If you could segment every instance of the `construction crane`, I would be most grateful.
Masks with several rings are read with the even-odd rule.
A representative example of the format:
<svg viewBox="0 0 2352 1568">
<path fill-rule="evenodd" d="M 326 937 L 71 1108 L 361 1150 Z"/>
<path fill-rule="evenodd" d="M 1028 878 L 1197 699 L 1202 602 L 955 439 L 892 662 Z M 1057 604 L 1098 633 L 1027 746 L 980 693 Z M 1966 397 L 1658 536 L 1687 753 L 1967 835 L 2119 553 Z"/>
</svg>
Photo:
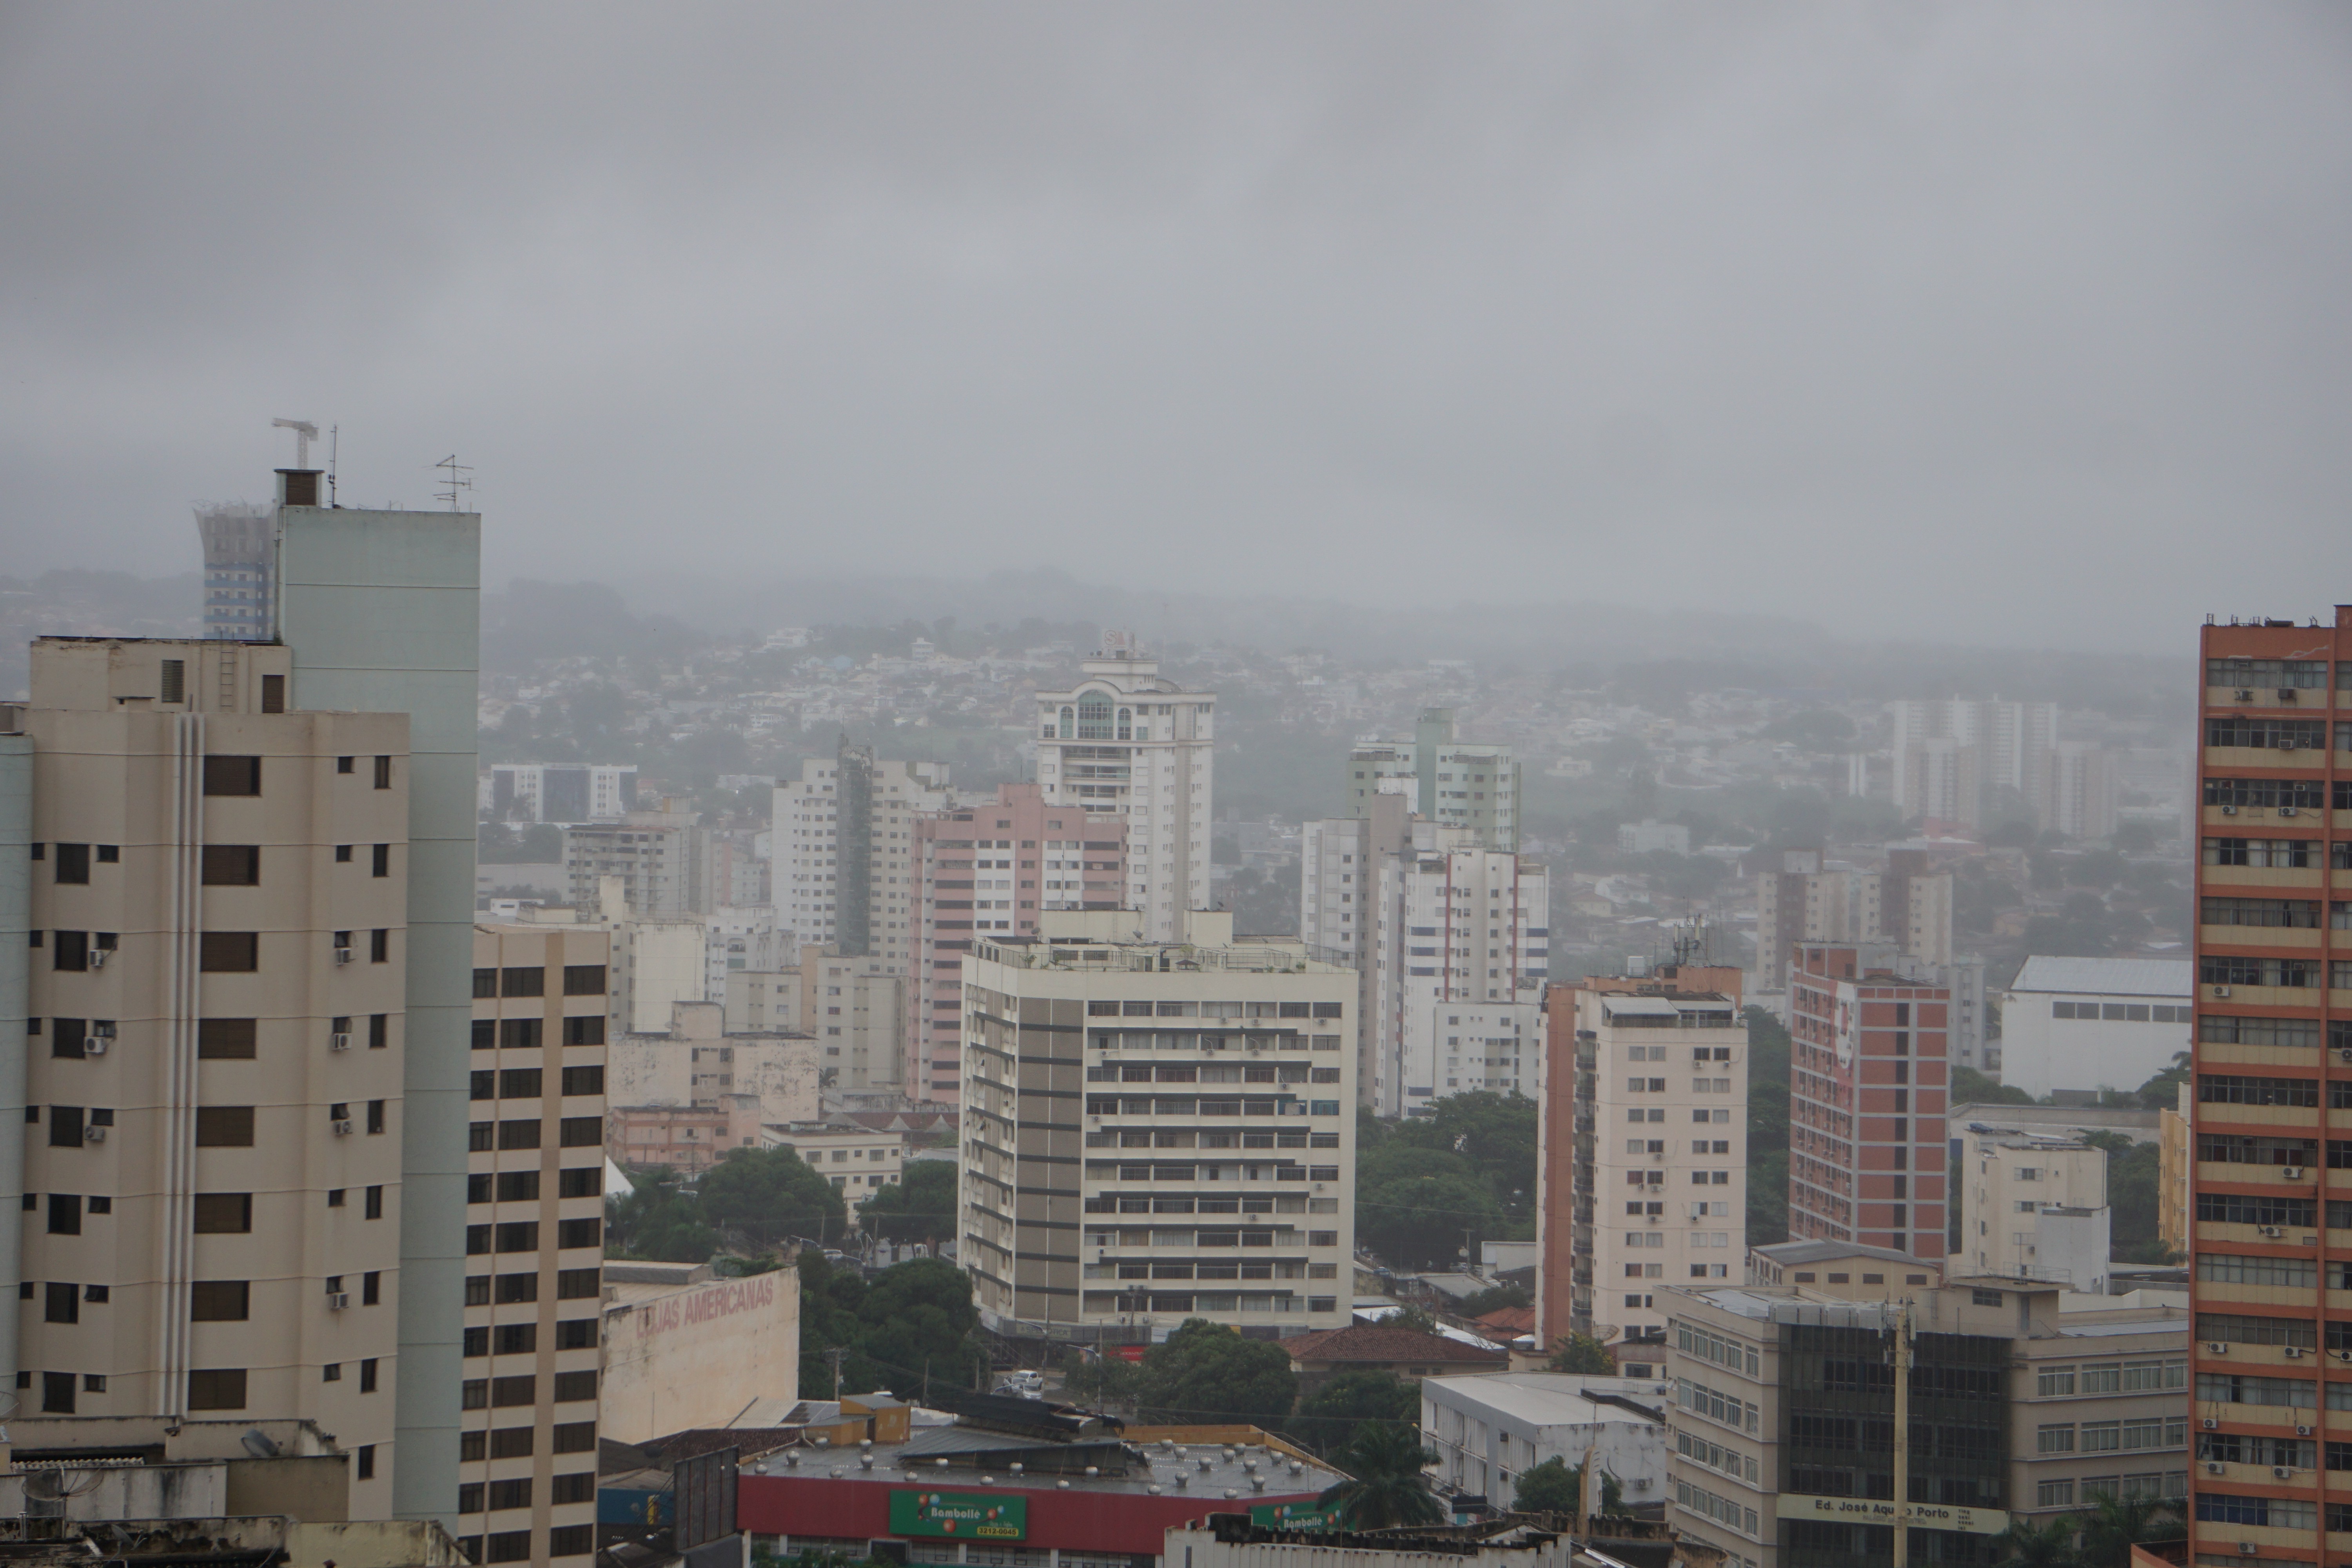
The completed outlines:
<svg viewBox="0 0 2352 1568">
<path fill-rule="evenodd" d="M 286 428 L 295 431 L 297 438 L 297 452 L 296 469 L 308 468 L 308 444 L 320 435 L 314 422 L 279 418 L 273 418 L 272 428 Z"/>
</svg>

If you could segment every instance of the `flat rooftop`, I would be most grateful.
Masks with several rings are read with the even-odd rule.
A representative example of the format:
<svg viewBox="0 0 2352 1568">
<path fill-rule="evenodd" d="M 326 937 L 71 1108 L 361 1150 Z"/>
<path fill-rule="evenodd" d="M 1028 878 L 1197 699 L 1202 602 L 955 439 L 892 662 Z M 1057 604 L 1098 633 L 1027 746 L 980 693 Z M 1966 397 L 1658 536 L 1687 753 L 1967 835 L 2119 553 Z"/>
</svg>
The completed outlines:
<svg viewBox="0 0 2352 1568">
<path fill-rule="evenodd" d="M 1111 1436 L 1066 1444 L 1043 1442 L 992 1429 L 958 1426 L 918 1427 L 908 1441 L 835 1448 L 799 1447 L 769 1452 L 744 1468 L 745 1478 L 790 1479 L 794 1477 L 905 1486 L 911 1481 L 933 1480 L 958 1489 L 998 1484 L 1009 1490 L 1053 1489 L 1118 1494 L 1198 1495 L 1236 1499 L 1318 1494 L 1344 1479 L 1339 1472 L 1259 1443 L 1185 1443 L 1168 1438 L 1130 1444 Z M 1070 1460 L 1084 1460 L 1073 1468 L 1057 1468 Z"/>
</svg>

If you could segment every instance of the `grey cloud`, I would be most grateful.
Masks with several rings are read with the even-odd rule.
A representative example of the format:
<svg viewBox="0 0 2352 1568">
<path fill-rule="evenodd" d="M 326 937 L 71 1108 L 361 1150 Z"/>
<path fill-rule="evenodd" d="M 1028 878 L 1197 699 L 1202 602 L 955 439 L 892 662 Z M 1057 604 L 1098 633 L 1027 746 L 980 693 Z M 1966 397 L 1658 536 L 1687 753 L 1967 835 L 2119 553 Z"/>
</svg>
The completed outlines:
<svg viewBox="0 0 2352 1568">
<path fill-rule="evenodd" d="M 273 462 L 272 414 L 341 422 L 347 499 L 424 503 L 446 451 L 477 463 L 494 574 L 787 578 L 1046 566 L 1126 587 L 1299 589 L 1385 605 L 1578 599 L 1762 610 L 1857 635 L 2174 647 L 2205 609 L 2306 612 L 2345 594 L 2351 39 L 2336 7 L 1955 6 L 17 6 L 0 10 L 0 516 L 21 564 L 185 565 L 189 496 L 257 494 Z M 2217 564 L 2216 543 L 2252 537 L 2262 556 Z"/>
</svg>

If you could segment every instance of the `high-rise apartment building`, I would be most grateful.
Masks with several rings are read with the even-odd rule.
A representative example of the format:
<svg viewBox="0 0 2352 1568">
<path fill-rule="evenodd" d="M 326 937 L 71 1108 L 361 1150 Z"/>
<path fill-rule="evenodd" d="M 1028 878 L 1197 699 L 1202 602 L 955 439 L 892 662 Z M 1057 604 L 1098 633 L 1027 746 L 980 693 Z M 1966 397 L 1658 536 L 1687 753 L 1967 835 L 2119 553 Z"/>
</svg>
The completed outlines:
<svg viewBox="0 0 2352 1568">
<path fill-rule="evenodd" d="M 904 973 L 912 956 L 916 896 L 912 847 L 919 821 L 951 804 L 947 763 L 875 759 L 870 749 L 842 745 L 834 760 L 804 760 L 802 777 L 774 789 L 772 825 L 772 898 L 779 923 L 803 942 L 832 946 L 842 955 L 880 958 L 887 973 Z"/>
<path fill-rule="evenodd" d="M 311 1419 L 352 1455 L 351 1518 L 392 1517 L 403 1291 L 404 1059 L 409 1045 L 411 722 L 405 714 L 304 711 L 290 705 L 291 650 L 251 642 L 42 638 L 32 648 L 29 703 L 5 710 L 22 787 L 7 795 L 10 882 L 29 895 L 5 948 L 22 1016 L 5 1025 L 27 1047 L 13 1058 L 11 1186 L 0 1251 L 18 1278 L 7 1344 L 24 1407 L 49 1414 Z"/>
<path fill-rule="evenodd" d="M 1383 857 L 1378 868 L 1374 964 L 1378 1013 L 1373 1021 L 1373 1103 L 1381 1115 L 1408 1114 L 1449 1093 L 1486 1087 L 1493 1039 L 1517 1038 L 1528 1042 L 1510 1075 L 1514 1087 L 1532 1087 L 1537 1020 L 1549 965 L 1549 872 L 1538 859 L 1467 846 L 1471 829 L 1415 822 L 1412 849 Z M 1459 1017 L 1465 1004 L 1483 1008 L 1494 1026 L 1484 1033 L 1465 1033 Z M 1512 1026 L 1496 1033 L 1506 1013 Z"/>
<path fill-rule="evenodd" d="M 1945 1257 L 1949 988 L 1928 980 L 1907 978 L 1891 944 L 1801 945 L 1792 952 L 1789 977 L 1789 1024 L 1792 1058 L 1790 1110 L 1789 1226 L 1791 1237 L 1845 1241 L 1888 1248 L 1931 1261 Z"/>
<path fill-rule="evenodd" d="M 1381 869 L 1389 858 L 1411 851 L 1416 829 L 1408 793 L 1378 793 L 1361 815 L 1307 822 L 1301 828 L 1301 939 L 1312 956 L 1358 972 L 1360 1004 L 1354 1018 L 1358 1032 L 1349 1044 L 1356 1056 L 1356 1083 L 1361 1104 L 1372 1104 L 1381 976 L 1376 960 L 1381 920 Z"/>
<path fill-rule="evenodd" d="M 574 908 L 596 908 L 602 897 L 604 879 L 619 879 L 625 906 L 630 916 L 648 920 L 676 919 L 708 913 L 713 906 L 710 847 L 698 813 L 667 809 L 629 813 L 614 821 L 575 823 L 563 830 L 564 861 Z"/>
<path fill-rule="evenodd" d="M 2279 621 L 2206 626 L 2201 632 L 2195 1063 L 2192 1391 L 2203 1464 L 2192 1466 L 2191 1551 L 2200 1562 L 2332 1563 L 2351 1498 L 2318 1458 L 2352 1440 L 2352 1389 L 2336 1351 L 2352 1347 L 2352 1311 L 2340 1305 L 2352 1255 L 2341 1220 L 2352 1208 L 2352 1172 L 2335 1169 L 2352 1093 L 2352 928 L 2342 895 L 2352 863 L 2352 609 L 2339 605 L 2327 626 Z"/>
<path fill-rule="evenodd" d="M 1102 1342 L 1145 1343 L 1192 1317 L 1282 1335 L 1345 1326 L 1351 1317 L 1353 1060 L 1345 1045 L 1356 984 L 1352 973 L 1309 959 L 1295 939 L 1234 938 L 1229 913 L 1188 911 L 1178 928 L 1182 952 L 1133 938 L 1130 912 L 1044 913 L 1037 936 L 977 938 L 964 963 L 965 1062 L 958 1209 L 959 1262 L 971 1275 L 982 1323 L 992 1331 Z"/>
<path fill-rule="evenodd" d="M 1000 784 L 996 802 L 948 810 L 917 822 L 912 858 L 917 901 L 910 923 L 913 944 L 902 1013 L 905 1058 L 899 1079 L 908 1098 L 954 1104 L 961 1092 L 962 958 L 977 935 L 1034 935 L 1041 911 L 1106 910 L 1122 909 L 1128 889 L 1126 850 L 1129 817 L 1046 804 L 1040 784 Z"/>
<path fill-rule="evenodd" d="M 195 515 L 205 558 L 204 635 L 209 638 L 263 640 L 275 635 L 276 509 L 251 503 L 217 503 L 197 506 Z"/>
<path fill-rule="evenodd" d="M 1082 679 L 1068 691 L 1038 691 L 1037 781 L 1046 805 L 1123 816 L 1128 823 L 1126 907 L 1138 911 L 1146 934 L 1153 941 L 1172 941 L 1183 915 L 1210 903 L 1210 827 L 1213 797 L 1213 693 L 1186 690 L 1158 673 L 1157 660 L 1143 654 L 1128 633 L 1106 630 L 1097 656 L 1081 662 Z"/>
<path fill-rule="evenodd" d="M 1797 944 L 1811 942 L 1888 942 L 1922 964 L 1948 965 L 1958 962 L 1954 952 L 1954 881 L 1950 873 L 1930 871 L 1925 851 L 1895 847 L 1887 851 L 1884 868 L 1875 870 L 1829 861 L 1816 849 L 1780 851 L 1779 868 L 1761 871 L 1757 879 L 1758 990 L 1778 993 L 1787 987 L 1789 955 Z"/>
<path fill-rule="evenodd" d="M 602 1291 L 608 932 L 591 925 L 516 924 L 476 927 L 468 1138 L 461 1436 L 457 1530 L 477 1563 L 579 1563 L 593 1559 Z"/>
<path fill-rule="evenodd" d="M 2067 742 L 2050 748 L 2042 756 L 2032 795 L 2038 828 L 2081 839 L 2105 839 L 2116 831 L 2119 801 L 2118 760 L 2115 752 L 2093 742 Z"/>
<path fill-rule="evenodd" d="M 2094 1226 L 2079 1224 L 2074 1211 L 2107 1210 L 2107 1153 L 2073 1135 L 1977 1122 L 1955 1133 L 1952 1181 L 1961 1196 L 1962 1231 L 1954 1264 L 1978 1273 L 2051 1280 L 2078 1290 L 2103 1291 L 2107 1275 L 2110 1222 L 2103 1216 Z M 2077 1257 L 2072 1243 L 2078 1232 L 2097 1230 L 2095 1256 Z"/>
<path fill-rule="evenodd" d="M 1573 1331 L 1613 1342 L 1654 1342 L 1664 1331 L 1666 1287 L 1745 1278 L 1747 1033 L 1739 1014 L 1739 970 L 1675 963 L 1650 976 L 1598 978 L 1550 988 L 1538 1094 L 1538 1325 L 1547 1346 Z"/>
<path fill-rule="evenodd" d="M 495 822 L 550 823 L 566 825 L 619 818 L 637 809 L 635 764 L 494 763 L 489 770 L 484 808 Z"/>
<path fill-rule="evenodd" d="M 1906 816 L 1978 826 L 1992 789 L 2020 791 L 2030 802 L 2042 773 L 2042 758 L 2057 742 L 2058 717 L 2056 703 L 1956 698 L 1946 700 L 1906 700 L 1888 704 L 1891 794 Z"/>
<path fill-rule="evenodd" d="M 1402 786 L 1415 813 L 1441 826 L 1470 829 L 1478 847 L 1508 853 L 1517 851 L 1522 798 L 1520 767 L 1509 745 L 1465 742 L 1456 737 L 1456 714 L 1451 708 L 1428 708 L 1420 713 L 1413 740 L 1360 742 L 1350 752 L 1343 797 L 1349 816 L 1366 816 L 1375 797 Z"/>
</svg>

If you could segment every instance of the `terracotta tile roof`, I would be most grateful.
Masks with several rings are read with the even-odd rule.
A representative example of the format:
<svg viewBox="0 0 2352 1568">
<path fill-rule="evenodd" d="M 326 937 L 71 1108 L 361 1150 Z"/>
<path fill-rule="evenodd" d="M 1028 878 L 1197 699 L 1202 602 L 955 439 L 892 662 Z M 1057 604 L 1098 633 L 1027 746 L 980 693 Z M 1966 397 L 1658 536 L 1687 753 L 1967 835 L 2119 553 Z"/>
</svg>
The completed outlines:
<svg viewBox="0 0 2352 1568">
<path fill-rule="evenodd" d="M 1488 1366 L 1507 1363 L 1507 1355 L 1484 1351 L 1448 1338 L 1411 1330 L 1372 1325 L 1357 1326 L 1299 1335 L 1278 1342 L 1295 1362 L 1334 1361 Z"/>
<path fill-rule="evenodd" d="M 1480 1325 L 1504 1331 L 1513 1336 L 1531 1332 L 1536 1325 L 1535 1308 L 1528 1306 L 1504 1308 L 1472 1320 Z"/>
</svg>

